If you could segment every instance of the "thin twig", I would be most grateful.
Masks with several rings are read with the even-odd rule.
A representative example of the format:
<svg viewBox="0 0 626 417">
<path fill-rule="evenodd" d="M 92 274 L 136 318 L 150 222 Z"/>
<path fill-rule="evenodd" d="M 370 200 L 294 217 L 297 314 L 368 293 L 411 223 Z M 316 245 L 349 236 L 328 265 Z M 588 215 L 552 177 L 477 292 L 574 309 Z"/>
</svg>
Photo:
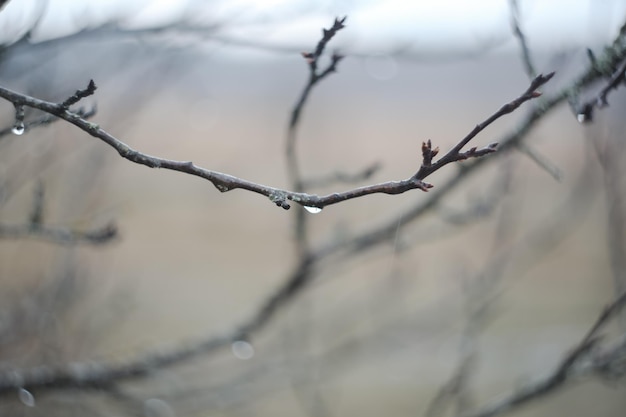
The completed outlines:
<svg viewBox="0 0 626 417">
<path fill-rule="evenodd" d="M 336 72 L 337 64 L 344 57 L 336 53 L 332 55 L 330 64 L 320 73 L 318 70 L 318 62 L 328 42 L 335 36 L 337 32 L 345 27 L 344 23 L 347 17 L 340 19 L 336 18 L 332 27 L 328 29 L 323 29 L 323 36 L 315 48 L 314 52 L 302 53 L 308 64 L 309 68 L 309 77 L 307 83 L 303 89 L 291 113 L 288 128 L 288 134 L 286 152 L 289 168 L 290 179 L 292 177 L 298 186 L 302 186 L 300 180 L 295 180 L 299 176 L 299 172 L 295 155 L 295 146 L 296 138 L 295 131 L 300 119 L 300 115 L 312 89 L 317 83 L 332 73 Z M 296 191 L 299 191 L 297 186 Z"/>
<path fill-rule="evenodd" d="M 337 65 L 343 56 L 334 53 L 328 66 L 319 73 L 318 68 L 319 61 L 329 41 L 335 36 L 337 32 L 345 27 L 344 23 L 347 17 L 341 19 L 335 18 L 333 25 L 328 29 L 322 29 L 322 37 L 313 52 L 301 53 L 307 62 L 309 69 L 309 77 L 292 111 L 287 131 L 286 151 L 287 173 L 293 192 L 302 193 L 306 190 L 296 153 L 297 129 L 302 111 L 314 86 L 320 81 L 336 71 Z M 294 238 L 298 256 L 302 257 L 308 250 L 307 217 L 301 209 L 295 212 Z"/>
<path fill-rule="evenodd" d="M 524 93 L 517 98 L 504 105 L 496 112 L 481 123 L 477 124 L 474 129 L 462 139 L 447 153 L 436 162 L 431 162 L 433 157 L 438 154 L 438 148 L 432 149 L 430 141 L 424 144 L 422 148 L 423 156 L 423 161 L 421 169 L 412 177 L 417 180 L 422 180 L 431 174 L 449 163 L 464 160 L 473 157 L 480 157 L 496 151 L 498 144 L 493 143 L 481 149 L 473 148 L 465 152 L 460 151 L 466 145 L 477 135 L 492 123 L 501 117 L 514 111 L 525 102 L 541 96 L 541 93 L 537 89 L 545 84 L 554 76 L 554 72 L 545 75 L 541 74 L 532 80 L 530 85 Z"/>
<path fill-rule="evenodd" d="M 84 98 L 85 98 L 94 94 L 97 88 L 93 80 L 90 80 L 87 87 L 84 89 L 77 90 L 74 94 L 64 101 L 61 105 L 63 108 L 67 109 L 77 103 Z"/>
<path fill-rule="evenodd" d="M 557 181 L 561 182 L 562 176 L 562 172 L 560 168 L 553 163 L 546 157 L 525 143 L 519 143 L 516 147 L 518 150 L 527 156 L 541 168 Z"/>
</svg>

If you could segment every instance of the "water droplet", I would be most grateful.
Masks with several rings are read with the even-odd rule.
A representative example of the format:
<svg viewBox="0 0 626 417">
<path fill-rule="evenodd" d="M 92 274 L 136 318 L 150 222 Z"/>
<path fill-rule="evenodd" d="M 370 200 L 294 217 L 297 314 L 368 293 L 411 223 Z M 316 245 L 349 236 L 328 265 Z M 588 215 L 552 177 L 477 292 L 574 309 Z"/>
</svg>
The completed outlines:
<svg viewBox="0 0 626 417">
<path fill-rule="evenodd" d="M 316 214 L 321 212 L 322 210 L 322 208 L 310 206 L 304 206 L 304 209 L 310 213 L 312 214 Z"/>
<path fill-rule="evenodd" d="M 23 134 L 25 130 L 25 126 L 23 122 L 21 121 L 15 123 L 12 129 L 12 133 L 19 136 Z"/>
<path fill-rule="evenodd" d="M 583 113 L 581 113 L 577 115 L 577 121 L 580 123 L 585 123 L 587 119 L 587 116 Z"/>
<path fill-rule="evenodd" d="M 165 401 L 161 399 L 157 398 L 151 398 L 144 401 L 143 412 L 144 416 L 149 417 L 174 417 L 175 415 L 174 411 L 170 405 Z"/>
<path fill-rule="evenodd" d="M 247 360 L 253 357 L 255 353 L 254 349 L 252 345 L 246 341 L 239 340 L 232 343 L 231 348 L 233 355 L 237 358 L 243 360 Z"/>
<path fill-rule="evenodd" d="M 25 389 L 21 387 L 18 391 L 18 397 L 21 402 L 25 405 L 29 407 L 34 407 L 35 405 L 35 399 L 32 393 Z"/>
<path fill-rule="evenodd" d="M 216 184 L 215 186 L 221 193 L 230 191 L 230 189 L 229 187 L 222 184 Z"/>
</svg>

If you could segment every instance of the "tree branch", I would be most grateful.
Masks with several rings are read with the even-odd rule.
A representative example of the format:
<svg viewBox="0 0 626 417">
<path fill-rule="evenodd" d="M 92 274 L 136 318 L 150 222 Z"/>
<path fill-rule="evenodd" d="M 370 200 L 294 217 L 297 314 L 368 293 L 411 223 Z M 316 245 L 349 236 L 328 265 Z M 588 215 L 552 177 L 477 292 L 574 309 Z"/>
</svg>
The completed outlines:
<svg viewBox="0 0 626 417">
<path fill-rule="evenodd" d="M 296 152 L 297 129 L 302 111 L 312 89 L 320 81 L 335 71 L 338 63 L 343 57 L 334 53 L 328 66 L 319 73 L 318 68 L 318 62 L 324 51 L 328 42 L 335 36 L 337 32 L 345 27 L 344 23 L 347 17 L 340 19 L 336 17 L 330 29 L 322 29 L 322 37 L 315 48 L 314 52 L 302 53 L 309 66 L 309 77 L 292 111 L 287 131 L 286 156 L 288 178 L 295 193 L 302 193 L 306 191 Z M 302 257 L 309 250 L 306 214 L 300 210 L 295 212 L 295 246 L 297 250 L 298 256 Z M 288 208 L 288 204 L 282 207 Z"/>
<path fill-rule="evenodd" d="M 473 148 L 466 152 L 460 152 L 461 148 L 489 125 L 502 116 L 512 112 L 525 102 L 541 95 L 535 90 L 552 78 L 553 73 L 546 76 L 540 75 L 534 79 L 529 87 L 521 96 L 506 104 L 484 121 L 478 125 L 444 156 L 436 162 L 429 164 L 425 162 L 416 174 L 405 180 L 386 182 L 322 196 L 280 189 L 263 185 L 222 173 L 197 166 L 190 161 L 177 161 L 151 156 L 135 150 L 99 127 L 65 108 L 63 104 L 49 102 L 18 93 L 0 86 L 0 96 L 16 105 L 32 107 L 61 118 L 74 125 L 90 135 L 101 140 L 113 148 L 124 158 L 132 162 L 154 168 L 160 168 L 181 172 L 209 180 L 221 193 L 236 189 L 243 189 L 266 196 L 277 205 L 285 209 L 290 209 L 289 200 L 305 206 L 322 208 L 337 203 L 371 194 L 380 193 L 393 195 L 416 189 L 426 191 L 433 186 L 421 180 L 449 163 L 473 157 L 478 157 L 495 151 L 495 143 L 479 150 Z"/>
<path fill-rule="evenodd" d="M 423 156 L 423 163 L 420 169 L 414 176 L 415 179 L 421 180 L 449 163 L 467 159 L 470 158 L 483 156 L 496 151 L 497 143 L 493 143 L 482 149 L 472 148 L 468 151 L 464 152 L 460 152 L 462 148 L 466 145 L 477 135 L 492 123 L 501 117 L 514 111 L 525 102 L 541 96 L 541 93 L 537 89 L 545 84 L 554 76 L 554 72 L 545 75 L 541 74 L 532 80 L 530 85 L 524 93 L 517 98 L 504 105 L 496 112 L 484 121 L 478 125 L 460 141 L 445 155 L 432 164 L 432 158 L 439 152 L 438 148 L 432 149 L 430 141 L 424 144 L 422 148 Z"/>
</svg>

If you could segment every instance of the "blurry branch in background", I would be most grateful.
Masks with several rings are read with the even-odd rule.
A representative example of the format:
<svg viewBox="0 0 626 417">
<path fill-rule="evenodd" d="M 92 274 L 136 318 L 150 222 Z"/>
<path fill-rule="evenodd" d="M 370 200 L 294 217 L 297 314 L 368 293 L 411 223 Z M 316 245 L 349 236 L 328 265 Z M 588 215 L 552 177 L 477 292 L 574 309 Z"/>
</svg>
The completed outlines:
<svg viewBox="0 0 626 417">
<path fill-rule="evenodd" d="M 33 200 L 28 221 L 27 223 L 14 225 L 6 224 L 0 222 L 0 239 L 17 239 L 30 238 L 49 241 L 49 242 L 61 245 L 74 245 L 82 243 L 99 244 L 107 243 L 113 240 L 118 234 L 117 227 L 113 224 L 109 224 L 101 228 L 84 231 L 80 231 L 46 225 L 44 221 L 44 202 L 45 190 L 43 182 L 39 181 L 36 186 L 33 195 Z"/>
<path fill-rule="evenodd" d="M 600 109 L 608 106 L 607 95 L 613 90 L 617 89 L 618 87 L 626 82 L 625 73 L 626 75 L 626 60 L 624 60 L 619 67 L 610 77 L 606 84 L 595 97 L 592 98 L 579 105 L 575 108 L 579 122 L 591 122 L 594 117 L 594 109 L 596 108 Z"/>
<path fill-rule="evenodd" d="M 570 235 L 576 232 L 576 227 L 583 222 L 591 207 L 599 190 L 594 184 L 593 177 L 594 161 L 591 152 L 586 152 L 584 166 L 568 195 L 553 211 L 560 213 L 557 221 L 551 213 L 542 220 L 537 222 L 519 238 L 512 242 L 507 242 L 507 238 L 515 235 L 513 228 L 519 223 L 514 217 L 517 206 L 514 202 L 507 208 L 503 207 L 497 223 L 492 253 L 485 264 L 475 276 L 468 280 L 463 294 L 467 304 L 466 322 L 460 345 L 470 348 L 461 349 L 459 363 L 449 380 L 443 385 L 429 406 L 426 415 L 432 417 L 442 415 L 451 405 L 459 402 L 468 403 L 468 387 L 464 386 L 472 376 L 471 372 L 477 369 L 477 360 L 479 353 L 476 347 L 482 332 L 494 317 L 492 313 L 505 284 L 515 282 L 529 269 L 550 255 L 553 250 Z M 470 408 L 459 410 L 457 405 L 457 416 L 473 415 Z M 615 367 L 619 363 L 617 359 L 611 366 Z M 531 397 L 527 401 L 540 397 Z"/>
<path fill-rule="evenodd" d="M 625 238 L 626 228 L 626 205 L 624 193 L 625 186 L 623 161 L 626 154 L 625 138 L 623 132 L 602 135 L 589 133 L 589 138 L 595 150 L 597 158 L 602 169 L 607 210 L 607 222 L 606 226 L 607 240 L 607 247 L 610 265 L 613 277 L 615 292 L 618 294 L 626 291 L 626 242 Z M 626 328 L 626 314 L 622 314 L 620 323 Z"/>
<path fill-rule="evenodd" d="M 337 171 L 315 178 L 303 179 L 302 184 L 304 189 L 328 187 L 337 184 L 349 184 L 362 182 L 371 178 L 381 169 L 381 164 L 377 162 L 356 173 L 349 173 L 341 171 Z"/>
<path fill-rule="evenodd" d="M 594 111 L 596 108 L 601 109 L 608 106 L 608 102 L 607 98 L 609 93 L 626 84 L 626 59 L 620 51 L 623 51 L 626 34 L 626 22 L 620 28 L 618 38 L 619 42 L 615 41 L 612 48 L 605 48 L 604 55 L 616 54 L 614 58 L 609 60 L 597 58 L 591 49 L 587 50 L 589 60 L 591 66 L 596 73 L 600 76 L 608 79 L 605 84 L 595 96 L 581 103 L 578 96 L 579 91 L 574 91 L 569 100 L 570 105 L 580 123 L 585 123 L 592 122 L 594 118 Z"/>
<path fill-rule="evenodd" d="M 460 415 L 474 408 L 474 400 L 471 394 L 471 379 L 476 373 L 480 359 L 479 343 L 483 332 L 494 317 L 493 311 L 502 291 L 502 283 L 505 279 L 504 269 L 515 254 L 514 250 L 502 253 L 501 248 L 506 246 L 516 223 L 514 217 L 517 212 L 517 204 L 501 204 L 493 239 L 491 253 L 485 266 L 478 272 L 469 277 L 462 276 L 463 318 L 464 324 L 459 343 L 459 354 L 458 365 L 448 381 L 443 384 L 429 405 L 425 413 L 425 417 L 434 417 L 446 415 L 446 410 L 454 406 L 454 415 Z M 503 195 L 511 186 L 514 168 L 510 157 L 507 164 L 503 164 L 502 181 L 501 189 L 498 194 Z"/>
<path fill-rule="evenodd" d="M 84 231 L 76 231 L 64 228 L 52 227 L 28 224 L 22 225 L 12 225 L 0 224 L 0 239 L 15 239 L 32 238 L 42 240 L 61 245 L 74 245 L 82 243 L 100 244 L 107 243 L 114 239 L 118 234 L 117 228 L 112 224 L 107 225 L 99 229 Z"/>
<path fill-rule="evenodd" d="M 524 68 L 526 73 L 531 79 L 535 77 L 537 73 L 531 59 L 530 52 L 525 35 L 520 25 L 520 15 L 519 6 L 517 0 L 509 0 L 511 13 L 511 23 L 514 36 L 518 39 L 520 46 Z"/>
<path fill-rule="evenodd" d="M 606 307 L 580 342 L 564 357 L 556 368 L 546 376 L 534 383 L 527 385 L 502 399 L 484 407 L 473 413 L 460 415 L 464 417 L 490 417 L 506 413 L 527 403 L 545 396 L 584 376 L 593 375 L 610 380 L 626 377 L 626 336 L 607 347 L 599 347 L 602 337 L 600 333 L 608 324 L 626 305 L 626 292 L 622 294 Z"/>
<path fill-rule="evenodd" d="M 521 142 L 516 145 L 516 147 L 518 150 L 527 156 L 556 181 L 561 181 L 562 177 L 562 170 L 546 157 L 530 146 L 527 143 Z"/>
<path fill-rule="evenodd" d="M 511 22 L 513 33 L 518 42 L 521 53 L 522 64 L 529 79 L 533 79 L 536 75 L 536 70 L 532 60 L 530 51 L 526 37 L 520 25 L 520 15 L 519 6 L 517 0 L 509 0 L 509 7 L 511 11 Z M 556 180 L 560 182 L 562 174 L 560 169 L 556 166 L 546 157 L 526 143 L 520 143 L 515 147 L 521 152 L 527 156 L 546 172 Z"/>
</svg>

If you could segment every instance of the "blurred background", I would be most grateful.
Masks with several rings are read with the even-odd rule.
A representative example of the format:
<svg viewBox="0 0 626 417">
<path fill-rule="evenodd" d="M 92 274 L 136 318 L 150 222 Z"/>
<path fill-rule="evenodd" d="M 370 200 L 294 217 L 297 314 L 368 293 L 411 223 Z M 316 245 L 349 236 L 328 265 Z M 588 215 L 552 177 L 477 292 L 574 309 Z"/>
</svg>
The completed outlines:
<svg viewBox="0 0 626 417">
<path fill-rule="evenodd" d="M 618 89 L 591 123 L 580 124 L 567 102 L 547 113 L 516 147 L 489 156 L 419 216 L 409 215 L 472 162 L 450 165 L 428 178 L 433 191 L 370 195 L 328 207 L 316 215 L 295 204 L 287 212 L 260 195 L 240 190 L 221 193 L 207 181 L 176 172 L 150 169 L 122 159 L 112 148 L 61 120 L 30 127 L 44 115 L 26 108 L 24 134 L 13 134 L 15 107 L 4 100 L 0 109 L 0 374 L 40 366 L 56 369 L 79 363 L 118 364 L 142 360 L 148 353 L 176 351 L 237 329 L 288 281 L 302 260 L 295 248 L 294 223 L 304 222 L 310 252 L 336 249 L 314 261 L 309 280 L 260 330 L 221 348 L 198 354 L 106 389 L 57 388 L 3 393 L 0 410 L 3 415 L 257 416 L 422 415 L 465 415 L 548 374 L 581 338 L 607 303 L 626 288 L 623 249 L 626 184 L 623 170 L 626 93 Z M 306 191 L 322 195 L 368 184 L 410 178 L 420 167 L 422 142 L 429 139 L 445 153 L 477 124 L 528 88 L 529 80 L 510 20 L 517 16 L 537 72 L 558 72 L 542 90 L 546 98 L 571 84 L 588 67 L 587 47 L 598 54 L 615 38 L 626 17 L 626 1 L 519 1 L 517 13 L 508 1 L 414 3 L 366 1 L 282 2 L 10 1 L 0 11 L 0 86 L 59 103 L 94 79 L 99 89 L 75 107 L 97 111 L 90 120 L 140 152 L 169 159 L 193 161 L 197 165 L 270 186 L 292 190 L 285 153 L 288 118 L 306 82 L 309 69 L 299 52 L 312 50 L 335 17 L 347 15 L 346 26 L 327 47 L 345 55 L 337 72 L 315 86 L 297 128 L 297 154 L 303 178 L 309 182 L 375 167 L 371 176 L 349 183 L 339 180 L 310 185 Z M 587 379 L 509 414 L 519 416 L 560 415 L 623 416 L 626 400 L 624 384 Z M 518 130 L 536 101 L 497 121 L 471 143 L 480 148 Z M 98 230 L 118 231 L 114 239 L 69 242 L 35 232 L 16 235 L 5 231 L 23 225 L 28 232 L 33 226 L 79 233 Z M 369 246 L 354 243 L 382 227 L 393 231 Z"/>
</svg>

